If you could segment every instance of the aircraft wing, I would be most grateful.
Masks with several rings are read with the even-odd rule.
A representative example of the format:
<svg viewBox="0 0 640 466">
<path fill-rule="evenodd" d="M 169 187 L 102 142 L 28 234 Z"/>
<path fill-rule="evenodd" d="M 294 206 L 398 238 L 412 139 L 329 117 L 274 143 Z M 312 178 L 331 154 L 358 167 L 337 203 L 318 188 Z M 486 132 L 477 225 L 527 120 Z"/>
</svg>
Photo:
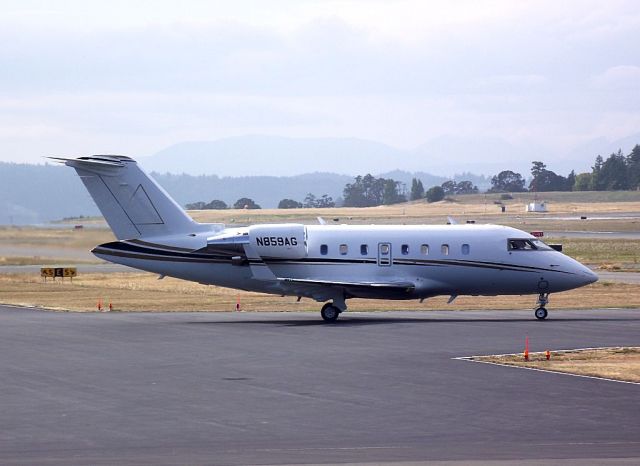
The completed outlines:
<svg viewBox="0 0 640 466">
<path fill-rule="evenodd" d="M 327 280 L 309 279 L 287 278 L 278 278 L 278 280 L 286 284 L 314 287 L 327 287 L 342 288 L 348 291 L 350 290 L 369 293 L 383 292 L 402 293 L 412 293 L 415 289 L 415 284 L 411 282 L 361 282 L 341 281 Z"/>
</svg>

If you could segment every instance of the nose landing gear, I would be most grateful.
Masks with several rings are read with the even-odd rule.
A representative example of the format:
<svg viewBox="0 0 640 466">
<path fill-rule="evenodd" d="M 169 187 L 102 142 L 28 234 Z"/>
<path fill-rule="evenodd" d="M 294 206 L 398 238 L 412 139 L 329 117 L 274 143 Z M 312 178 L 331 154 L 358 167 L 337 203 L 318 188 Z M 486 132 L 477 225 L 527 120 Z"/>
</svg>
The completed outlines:
<svg viewBox="0 0 640 466">
<path fill-rule="evenodd" d="M 549 300 L 549 293 L 540 293 L 536 304 L 538 306 L 535 310 L 535 317 L 540 320 L 547 319 L 548 313 L 545 307 Z"/>
</svg>

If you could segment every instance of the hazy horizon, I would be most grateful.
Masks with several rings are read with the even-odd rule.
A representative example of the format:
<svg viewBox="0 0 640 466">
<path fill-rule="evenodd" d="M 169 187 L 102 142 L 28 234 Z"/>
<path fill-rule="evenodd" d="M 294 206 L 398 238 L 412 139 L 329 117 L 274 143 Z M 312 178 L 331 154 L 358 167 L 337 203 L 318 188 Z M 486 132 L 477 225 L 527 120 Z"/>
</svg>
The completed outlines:
<svg viewBox="0 0 640 466">
<path fill-rule="evenodd" d="M 0 60 L 0 161 L 42 163 L 42 156 L 116 153 L 147 157 L 175 144 L 190 141 L 209 141 L 255 134 L 291 138 L 354 138 L 381 143 L 409 154 L 422 143 L 451 154 L 449 173 L 463 171 L 468 161 L 451 149 L 463 141 L 480 141 L 470 159 L 486 162 L 487 166 L 506 163 L 504 153 L 494 147 L 526 149 L 551 165 L 566 166 L 580 156 L 588 166 L 596 155 L 589 150 L 640 133 L 640 6 L 634 1 L 513 2 L 504 0 L 474 1 L 258 1 L 220 2 L 197 1 L 85 2 L 77 0 L 50 2 L 28 0 L 3 2 L 0 8 Z M 443 173 L 443 153 L 432 153 L 442 170 L 421 164 L 414 169 Z M 455 141 L 440 146 L 432 141 Z"/>
</svg>

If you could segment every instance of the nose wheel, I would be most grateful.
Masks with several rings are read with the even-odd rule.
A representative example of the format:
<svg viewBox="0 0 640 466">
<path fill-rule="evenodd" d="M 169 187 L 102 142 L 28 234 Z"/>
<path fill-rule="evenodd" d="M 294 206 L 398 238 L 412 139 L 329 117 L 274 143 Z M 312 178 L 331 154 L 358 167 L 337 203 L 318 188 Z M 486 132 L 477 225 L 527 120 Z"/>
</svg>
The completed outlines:
<svg viewBox="0 0 640 466">
<path fill-rule="evenodd" d="M 543 320 L 547 318 L 548 314 L 548 313 L 545 307 L 538 307 L 535 311 L 535 317 L 540 320 Z"/>
<path fill-rule="evenodd" d="M 538 298 L 537 303 L 538 306 L 535 310 L 535 317 L 539 320 L 543 320 L 547 318 L 548 314 L 547 310 L 545 307 L 549 300 L 549 293 L 541 293 Z"/>
</svg>

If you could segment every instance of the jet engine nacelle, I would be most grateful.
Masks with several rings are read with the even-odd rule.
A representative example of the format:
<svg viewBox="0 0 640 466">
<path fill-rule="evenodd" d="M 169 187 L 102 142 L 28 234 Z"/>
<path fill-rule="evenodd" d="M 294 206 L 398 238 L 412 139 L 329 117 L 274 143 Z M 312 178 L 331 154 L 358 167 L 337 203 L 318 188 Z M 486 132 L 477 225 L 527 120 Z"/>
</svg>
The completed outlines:
<svg viewBox="0 0 640 466">
<path fill-rule="evenodd" d="M 265 257 L 289 259 L 300 259 L 307 256 L 305 226 L 300 224 L 275 224 L 271 225 L 257 225 L 249 227 L 249 236 L 251 245 L 261 257 Z"/>
</svg>

